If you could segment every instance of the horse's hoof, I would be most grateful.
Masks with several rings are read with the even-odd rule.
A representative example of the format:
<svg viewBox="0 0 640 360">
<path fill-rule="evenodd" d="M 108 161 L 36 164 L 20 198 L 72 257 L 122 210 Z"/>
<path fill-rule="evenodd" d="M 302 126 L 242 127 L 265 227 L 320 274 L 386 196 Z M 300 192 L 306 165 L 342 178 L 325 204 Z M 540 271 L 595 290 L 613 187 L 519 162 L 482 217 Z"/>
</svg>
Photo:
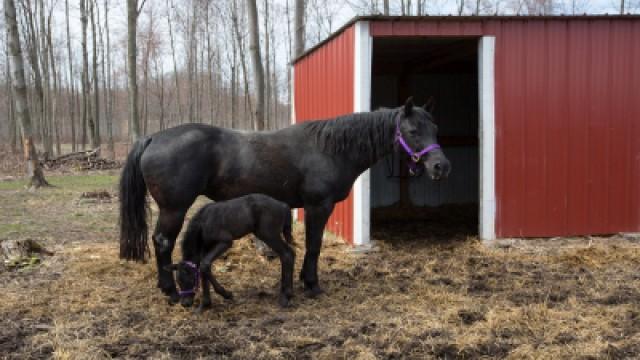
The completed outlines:
<svg viewBox="0 0 640 360">
<path fill-rule="evenodd" d="M 174 305 L 180 302 L 180 296 L 175 292 L 173 293 L 165 293 L 166 297 L 167 295 L 167 300 L 170 305 Z"/>
<path fill-rule="evenodd" d="M 292 306 L 291 300 L 291 296 L 286 296 L 288 295 L 281 294 L 279 297 L 278 302 L 280 307 L 283 308 L 288 308 Z"/>
<path fill-rule="evenodd" d="M 206 310 L 211 308 L 212 306 L 211 302 L 202 302 L 195 311 L 197 313 L 202 313 L 206 311 Z"/>
<path fill-rule="evenodd" d="M 319 296 L 325 292 L 322 289 L 318 284 L 315 284 L 310 286 L 306 286 L 304 292 L 306 297 L 311 298 L 315 298 Z"/>
<path fill-rule="evenodd" d="M 227 300 L 233 300 L 233 294 L 230 292 L 226 292 L 222 294 L 221 294 L 224 299 Z"/>
</svg>

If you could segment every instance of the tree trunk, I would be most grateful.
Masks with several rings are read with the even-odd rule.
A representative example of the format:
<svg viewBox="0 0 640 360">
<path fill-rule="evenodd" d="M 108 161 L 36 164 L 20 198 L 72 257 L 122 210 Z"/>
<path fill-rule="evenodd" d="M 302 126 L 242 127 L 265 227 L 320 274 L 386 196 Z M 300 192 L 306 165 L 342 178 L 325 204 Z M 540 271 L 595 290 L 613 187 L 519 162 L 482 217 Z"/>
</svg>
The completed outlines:
<svg viewBox="0 0 640 360">
<path fill-rule="evenodd" d="M 271 81 L 270 42 L 269 15 L 269 10 L 268 1 L 264 0 L 264 23 L 265 45 L 265 76 L 264 74 L 265 81 L 264 112 L 264 118 L 265 128 L 269 129 L 272 128 L 271 123 L 271 110 L 270 112 L 271 104 Z"/>
<path fill-rule="evenodd" d="M 295 38 L 294 43 L 294 50 L 295 52 L 293 57 L 295 58 L 299 56 L 304 52 L 305 44 L 305 0 L 295 0 L 294 28 L 294 34 Z"/>
<path fill-rule="evenodd" d="M 620 3 L 620 14 L 624 14 L 625 12 L 625 0 L 621 0 Z"/>
<path fill-rule="evenodd" d="M 252 106 L 250 96 L 248 80 L 248 74 L 245 53 L 244 48 L 244 44 L 240 30 L 236 0 L 233 0 L 232 3 L 233 9 L 232 16 L 233 28 L 235 32 L 238 52 L 237 52 L 240 56 L 240 63 L 242 70 L 243 75 L 245 106 L 245 115 L 248 114 L 245 119 L 249 121 L 250 126 L 240 126 L 243 128 L 251 128 L 253 123 Z"/>
<path fill-rule="evenodd" d="M 51 97 L 52 97 L 49 61 L 49 50 L 47 42 L 47 24 L 45 14 L 44 0 L 39 0 L 37 9 L 39 16 L 39 35 L 40 45 L 39 49 L 40 61 L 42 67 L 42 71 L 44 90 L 44 99 L 42 117 L 42 122 L 43 136 L 42 140 L 45 153 L 53 157 L 52 127 L 53 128 L 51 120 L 52 116 Z"/>
<path fill-rule="evenodd" d="M 28 52 L 28 58 L 34 78 L 35 96 L 35 100 L 34 123 L 33 121 L 34 131 L 33 136 L 39 133 L 42 140 L 46 138 L 44 123 L 42 116 L 44 112 L 44 95 L 43 84 L 38 57 L 38 44 L 33 13 L 31 4 L 29 0 L 22 4 L 27 24 L 25 28 L 27 34 L 25 37 L 27 41 L 26 48 Z"/>
<path fill-rule="evenodd" d="M 98 6 L 93 2 L 96 0 L 88 0 L 90 3 L 90 12 L 92 32 L 92 70 L 93 92 L 93 102 L 92 106 L 93 114 L 92 118 L 93 120 L 93 125 L 92 148 L 96 148 L 100 146 L 101 142 L 100 137 L 100 121 L 99 90 L 98 65 L 97 50 L 98 46 L 97 39 L 97 30 L 95 18 L 95 6 Z"/>
<path fill-rule="evenodd" d="M 113 96 L 111 90 L 111 54 L 106 54 L 110 48 L 109 19 L 109 1 L 105 0 L 104 5 L 105 32 L 106 38 L 106 48 L 102 46 L 103 79 L 104 83 L 105 105 L 105 111 L 104 112 L 105 116 L 108 140 L 108 152 L 111 159 L 115 159 L 115 151 L 113 133 L 113 126 L 112 109 L 111 105 Z"/>
<path fill-rule="evenodd" d="M 6 99 L 7 109 L 7 118 L 9 122 L 9 142 L 11 150 L 14 154 L 18 152 L 17 146 L 18 130 L 16 122 L 13 90 L 11 85 L 12 81 L 9 52 L 9 46 L 8 31 L 7 34 L 7 40 L 5 43 L 6 49 L 5 53 L 6 57 L 5 64 L 6 64 L 5 71 L 5 81 L 7 97 Z"/>
<path fill-rule="evenodd" d="M 80 9 L 82 29 L 82 95 L 82 104 L 83 132 L 83 137 L 82 146 L 84 150 L 86 148 L 87 132 L 87 125 L 88 127 L 88 131 L 92 146 L 92 148 L 96 148 L 94 138 L 95 132 L 93 119 L 91 119 L 90 106 L 90 88 L 88 70 L 89 72 L 87 41 L 87 28 L 88 22 L 87 15 L 86 2 L 90 0 L 80 0 Z"/>
<path fill-rule="evenodd" d="M 291 77 L 293 69 L 292 65 L 288 65 L 286 70 L 287 76 L 287 82 L 286 86 L 287 90 L 287 98 L 289 102 L 289 106 L 287 108 L 287 120 L 290 122 L 292 119 L 293 100 L 292 87 L 292 81 Z M 291 60 L 294 55 L 292 51 L 292 39 L 290 19 L 290 15 L 289 0 L 286 0 L 285 5 L 285 9 L 287 20 L 287 64 L 291 64 Z"/>
<path fill-rule="evenodd" d="M 71 140 L 72 152 L 76 152 L 76 140 L 75 107 L 75 103 L 74 98 L 75 98 L 73 66 L 73 58 L 71 48 L 70 30 L 69 21 L 69 6 L 68 1 L 70 0 L 65 0 L 65 11 L 66 29 L 67 47 L 67 51 L 69 66 L 69 85 L 70 89 L 69 104 L 71 136 Z"/>
<path fill-rule="evenodd" d="M 254 80 L 256 99 L 255 118 L 256 130 L 260 131 L 265 129 L 265 121 L 264 100 L 265 96 L 264 91 L 264 71 L 260 52 L 259 39 L 258 22 L 256 0 L 246 0 L 248 14 L 249 36 L 249 49 L 251 56 L 252 67 L 254 72 Z"/>
<path fill-rule="evenodd" d="M 180 118 L 179 123 L 182 124 L 184 115 L 182 109 L 180 91 L 179 75 L 177 67 L 176 53 L 175 48 L 173 32 L 172 27 L 171 15 L 169 14 L 167 18 L 170 40 L 172 55 L 174 74 L 176 93 L 176 97 L 178 116 Z M 173 1 L 171 1 L 171 8 L 173 8 Z M 167 6 L 169 7 L 169 2 L 167 2 Z"/>
<path fill-rule="evenodd" d="M 40 163 L 37 157 L 35 146 L 33 139 L 33 130 L 27 100 L 27 90 L 25 80 L 21 46 L 16 17 L 16 10 L 14 0 L 4 0 L 5 21 L 5 25 L 9 42 L 10 58 L 10 67 L 13 72 L 12 80 L 15 97 L 16 114 L 22 130 L 24 154 L 26 162 L 27 175 L 29 178 L 29 187 L 33 189 L 49 185 L 45 179 Z"/>
<path fill-rule="evenodd" d="M 56 148 L 56 152 L 58 156 L 61 155 L 60 130 L 60 126 L 58 116 L 58 109 L 57 109 L 59 89 L 58 75 L 53 47 L 52 37 L 51 18 L 52 14 L 49 12 L 48 26 L 46 36 L 48 53 L 50 64 L 51 73 L 53 81 L 53 91 L 50 96 L 51 106 L 51 125 L 52 123 L 55 138 Z"/>
<path fill-rule="evenodd" d="M 189 90 L 188 109 L 188 122 L 195 122 L 195 91 L 194 87 L 195 79 L 195 67 L 197 66 L 196 57 L 197 52 L 195 39 L 196 33 L 196 18 L 197 14 L 196 7 L 196 1 L 193 1 L 192 7 L 192 11 L 190 19 L 189 41 L 188 60 L 187 70 L 188 74 L 188 86 Z"/>
<path fill-rule="evenodd" d="M 136 52 L 137 50 L 136 41 L 137 21 L 139 12 L 137 6 L 137 0 L 127 0 L 127 10 L 128 52 L 127 56 L 128 72 L 129 104 L 129 115 L 131 127 L 131 140 L 136 141 L 140 136 L 140 128 L 138 114 L 138 98 Z"/>
<path fill-rule="evenodd" d="M 389 0 L 383 0 L 383 7 L 384 15 L 389 15 Z"/>
</svg>

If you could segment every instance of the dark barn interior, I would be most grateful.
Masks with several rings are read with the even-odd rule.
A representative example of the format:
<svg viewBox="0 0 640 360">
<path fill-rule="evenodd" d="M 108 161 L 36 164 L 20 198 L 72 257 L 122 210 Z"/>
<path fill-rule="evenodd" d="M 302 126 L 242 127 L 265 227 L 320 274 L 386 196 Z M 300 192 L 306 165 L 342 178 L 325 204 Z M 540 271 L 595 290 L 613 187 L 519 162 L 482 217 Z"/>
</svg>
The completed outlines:
<svg viewBox="0 0 640 360">
<path fill-rule="evenodd" d="M 372 109 L 383 107 L 398 107 L 411 95 L 418 106 L 424 104 L 429 97 L 433 96 L 436 102 L 434 115 L 439 128 L 439 142 L 452 164 L 452 171 L 448 179 L 440 182 L 434 182 L 426 176 L 409 177 L 404 156 L 395 154 L 384 159 L 371 169 L 371 212 L 372 239 L 387 238 L 390 232 L 422 237 L 431 236 L 448 238 L 458 235 L 476 235 L 478 231 L 479 169 L 478 152 L 478 63 L 477 58 L 478 38 L 465 38 L 394 37 L 390 38 L 373 38 L 372 80 Z"/>
</svg>

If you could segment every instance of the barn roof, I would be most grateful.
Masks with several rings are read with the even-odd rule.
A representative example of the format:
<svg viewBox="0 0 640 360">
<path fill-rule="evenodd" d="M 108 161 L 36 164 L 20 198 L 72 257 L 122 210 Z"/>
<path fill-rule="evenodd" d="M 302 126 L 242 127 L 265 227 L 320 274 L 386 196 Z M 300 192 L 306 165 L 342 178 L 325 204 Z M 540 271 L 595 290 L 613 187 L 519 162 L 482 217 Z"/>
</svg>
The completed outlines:
<svg viewBox="0 0 640 360">
<path fill-rule="evenodd" d="M 359 21 L 455 21 L 459 22 L 468 21 L 507 20 L 618 20 L 623 19 L 640 20 L 640 15 L 629 14 L 619 15 L 621 14 L 611 15 L 607 14 L 599 15 L 594 15 L 584 14 L 582 15 L 486 15 L 479 16 L 471 15 L 460 16 L 448 15 L 443 15 L 433 16 L 429 15 L 421 16 L 392 16 L 378 15 L 356 16 L 350 20 L 326 38 L 304 52 L 299 56 L 292 60 L 293 65 L 327 43 L 355 23 Z"/>
</svg>

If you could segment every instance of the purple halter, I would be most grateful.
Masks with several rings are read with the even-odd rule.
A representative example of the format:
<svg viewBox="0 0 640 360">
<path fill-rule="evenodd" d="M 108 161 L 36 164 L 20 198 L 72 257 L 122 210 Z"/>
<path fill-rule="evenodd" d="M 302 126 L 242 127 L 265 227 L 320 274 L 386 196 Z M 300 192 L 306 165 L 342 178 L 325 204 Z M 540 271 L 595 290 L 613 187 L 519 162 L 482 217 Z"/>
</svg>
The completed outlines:
<svg viewBox="0 0 640 360">
<path fill-rule="evenodd" d="M 196 272 L 195 273 L 195 283 L 193 288 L 188 290 L 181 290 L 178 292 L 179 296 L 183 297 L 189 295 L 195 295 L 199 286 L 199 280 L 200 272 L 198 266 L 196 266 L 193 262 L 187 261 L 182 262 Z"/>
<path fill-rule="evenodd" d="M 410 157 L 412 161 L 408 166 L 410 171 L 411 175 L 416 175 L 416 167 L 422 157 L 426 154 L 434 150 L 441 148 L 439 144 L 434 143 L 426 147 L 420 151 L 416 151 L 414 152 L 411 148 L 406 142 L 402 136 L 399 125 L 399 119 L 396 123 L 396 128 L 395 141 L 399 143 L 405 151 Z"/>
</svg>

